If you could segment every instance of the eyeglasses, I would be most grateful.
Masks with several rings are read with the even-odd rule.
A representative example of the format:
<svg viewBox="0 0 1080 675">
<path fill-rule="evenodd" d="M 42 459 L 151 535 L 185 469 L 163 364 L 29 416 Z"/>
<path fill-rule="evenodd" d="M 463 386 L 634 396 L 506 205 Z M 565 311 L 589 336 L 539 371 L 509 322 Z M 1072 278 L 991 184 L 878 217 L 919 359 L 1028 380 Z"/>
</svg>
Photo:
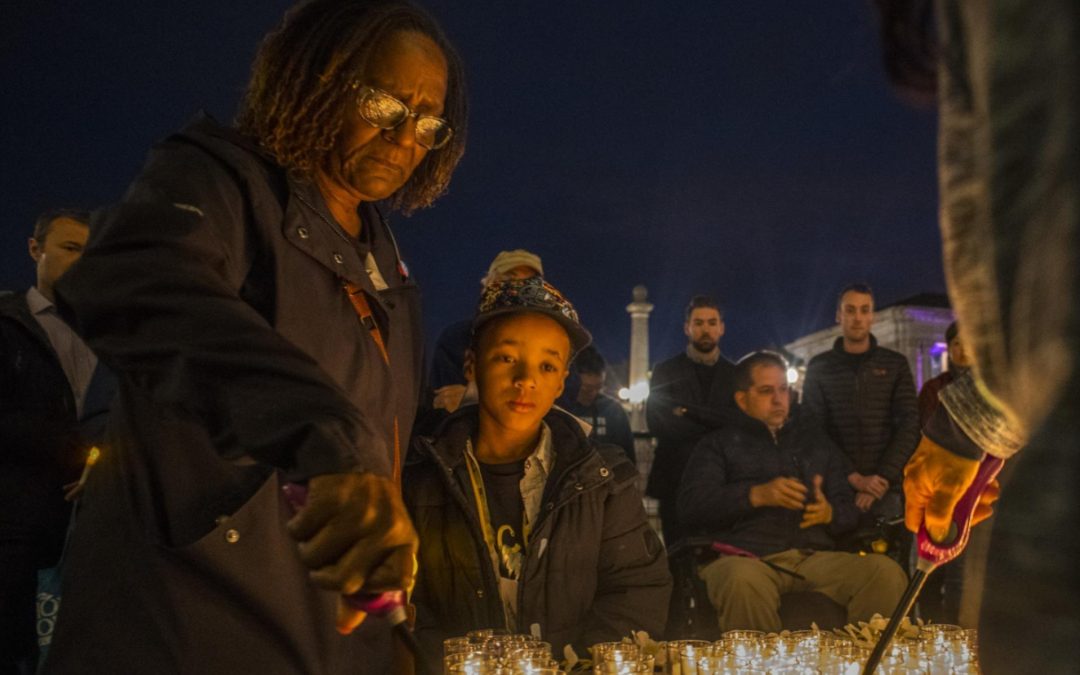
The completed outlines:
<svg viewBox="0 0 1080 675">
<path fill-rule="evenodd" d="M 358 92 L 358 111 L 361 118 L 374 127 L 386 130 L 395 129 L 411 117 L 416 119 L 415 128 L 415 139 L 418 144 L 430 150 L 440 149 L 448 143 L 452 135 L 453 131 L 446 119 L 429 115 L 423 115 L 413 111 L 403 102 L 385 91 L 369 86 L 360 86 Z"/>
</svg>

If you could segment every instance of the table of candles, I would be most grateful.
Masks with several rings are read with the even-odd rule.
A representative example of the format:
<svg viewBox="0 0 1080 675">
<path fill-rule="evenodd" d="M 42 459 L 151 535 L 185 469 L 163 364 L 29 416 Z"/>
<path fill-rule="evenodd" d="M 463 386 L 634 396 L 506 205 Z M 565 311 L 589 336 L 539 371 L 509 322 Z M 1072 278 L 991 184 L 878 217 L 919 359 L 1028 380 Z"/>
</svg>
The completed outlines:
<svg viewBox="0 0 1080 675">
<path fill-rule="evenodd" d="M 549 644 L 533 636 L 509 634 L 501 631 L 484 630 L 444 641 L 443 674 L 448 675 L 559 675 L 566 673 L 594 673 L 600 675 L 637 675 L 659 673 L 670 675 L 860 675 L 873 646 L 833 632 L 813 630 L 768 634 L 756 631 L 729 631 L 715 642 L 695 640 L 656 642 L 645 640 L 602 643 L 591 646 L 589 654 L 576 661 L 573 655 L 560 663 L 553 658 Z M 978 673 L 976 631 L 951 625 L 930 624 L 917 628 L 915 633 L 895 638 L 875 672 L 879 675 L 966 675 Z"/>
</svg>

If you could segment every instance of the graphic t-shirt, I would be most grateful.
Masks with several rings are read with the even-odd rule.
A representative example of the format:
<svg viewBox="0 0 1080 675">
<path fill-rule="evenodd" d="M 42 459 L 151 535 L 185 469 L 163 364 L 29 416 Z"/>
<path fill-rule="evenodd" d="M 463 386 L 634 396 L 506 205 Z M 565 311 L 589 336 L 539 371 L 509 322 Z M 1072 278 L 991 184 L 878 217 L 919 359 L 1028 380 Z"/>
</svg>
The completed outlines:
<svg viewBox="0 0 1080 675">
<path fill-rule="evenodd" d="M 524 519 L 524 504 L 521 493 L 520 482 L 524 475 L 526 459 L 503 464 L 492 464 L 478 463 L 487 495 L 487 504 L 490 517 L 491 531 L 494 536 L 499 559 L 499 575 L 506 579 L 515 580 L 519 578 L 525 543 L 522 530 Z"/>
</svg>

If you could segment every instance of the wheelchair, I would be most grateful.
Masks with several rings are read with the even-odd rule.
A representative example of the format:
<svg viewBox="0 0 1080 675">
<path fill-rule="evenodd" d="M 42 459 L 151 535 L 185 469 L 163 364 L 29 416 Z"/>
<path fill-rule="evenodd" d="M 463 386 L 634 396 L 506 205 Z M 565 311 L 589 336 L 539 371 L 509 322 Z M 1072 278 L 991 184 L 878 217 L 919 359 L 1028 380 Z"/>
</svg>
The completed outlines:
<svg viewBox="0 0 1080 675">
<path fill-rule="evenodd" d="M 705 583 L 698 575 L 699 570 L 717 558 L 718 554 L 712 548 L 713 538 L 691 537 L 676 542 L 667 550 L 674 583 L 665 638 L 669 640 L 684 639 L 717 640 L 720 636 L 717 614 L 708 597 Z M 781 595 L 780 618 L 784 630 L 805 630 L 816 624 L 818 628 L 825 630 L 843 627 L 847 622 L 847 609 L 818 592 L 793 592 Z"/>
</svg>

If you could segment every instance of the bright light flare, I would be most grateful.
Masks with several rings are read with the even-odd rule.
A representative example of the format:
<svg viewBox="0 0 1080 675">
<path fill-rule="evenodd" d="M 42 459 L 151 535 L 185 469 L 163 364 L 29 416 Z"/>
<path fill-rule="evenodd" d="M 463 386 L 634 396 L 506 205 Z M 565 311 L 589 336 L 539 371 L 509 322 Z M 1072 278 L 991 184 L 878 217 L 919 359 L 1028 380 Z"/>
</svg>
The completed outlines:
<svg viewBox="0 0 1080 675">
<path fill-rule="evenodd" d="M 636 404 L 644 402 L 647 398 L 649 394 L 649 389 L 647 381 L 641 381 L 628 388 L 624 387 L 619 389 L 618 394 L 620 399 Z"/>
</svg>

